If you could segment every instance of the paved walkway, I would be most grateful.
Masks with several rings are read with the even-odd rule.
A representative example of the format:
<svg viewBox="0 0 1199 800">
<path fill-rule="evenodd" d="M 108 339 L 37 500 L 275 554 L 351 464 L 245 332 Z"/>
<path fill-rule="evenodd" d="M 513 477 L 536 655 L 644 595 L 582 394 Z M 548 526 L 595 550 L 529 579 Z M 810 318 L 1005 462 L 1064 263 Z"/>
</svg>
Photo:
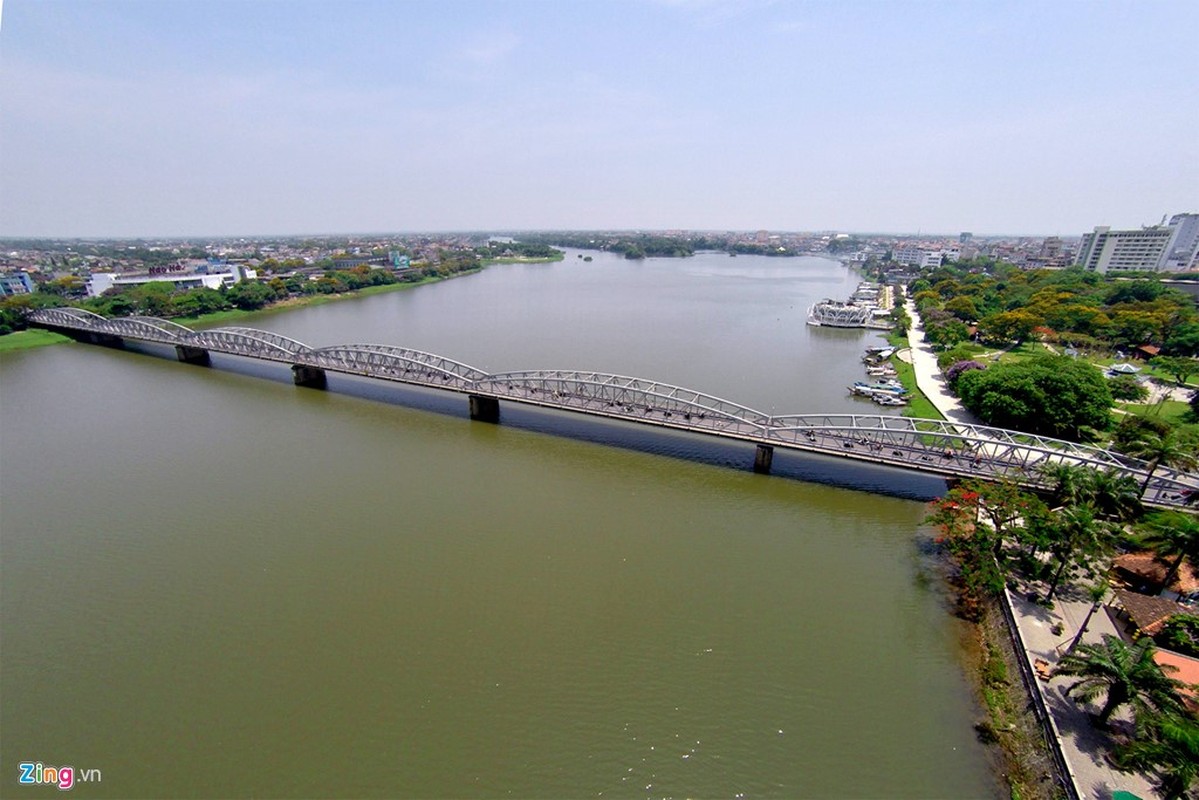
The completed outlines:
<svg viewBox="0 0 1199 800">
<path fill-rule="evenodd" d="M 1068 675 L 1045 681 L 1037 679 L 1037 687 L 1054 721 L 1062 752 L 1080 797 L 1107 800 L 1115 790 L 1123 790 L 1145 799 L 1157 797 L 1149 781 L 1140 775 L 1118 772 L 1105 759 L 1112 747 L 1111 735 L 1092 726 L 1088 714 L 1099 711 L 1101 704 L 1079 705 L 1064 692 L 1077 679 Z M 1055 599 L 1055 607 L 1052 611 L 1027 600 L 1027 589 L 1015 593 L 1008 592 L 1029 667 L 1035 671 L 1035 663 L 1038 658 L 1054 667 L 1082 625 L 1092 607 L 1089 598 L 1071 597 Z M 1082 642 L 1100 643 L 1104 634 L 1119 635 L 1105 607 L 1101 607 L 1091 618 Z M 1131 714 L 1124 708 L 1114 718 L 1117 728 L 1123 723 L 1131 724 Z M 1063 624 L 1063 632 L 1057 636 L 1051 631 L 1055 623 Z"/>
<path fill-rule="evenodd" d="M 930 345 L 926 343 L 919 315 L 912 301 L 908 298 L 905 307 L 913 322 L 908 332 L 910 350 L 909 359 L 913 366 L 918 387 L 945 418 L 952 421 L 978 425 L 984 424 L 963 407 L 957 397 L 951 393 L 937 365 L 936 355 Z"/>
<path fill-rule="evenodd" d="M 1112 768 L 1105 758 L 1111 747 L 1110 735 L 1091 726 L 1087 711 L 1098 711 L 1099 706 L 1083 707 L 1064 695 L 1075 679 L 1071 677 L 1056 677 L 1047 682 L 1037 679 L 1036 687 L 1053 719 L 1056 734 L 1079 797 L 1109 800 L 1115 790 L 1125 790 L 1145 799 L 1157 797 L 1149 782 L 1140 775 L 1123 773 Z M 1007 592 L 1030 674 L 1036 674 L 1035 663 L 1039 658 L 1053 667 L 1079 630 L 1093 605 L 1088 598 L 1079 598 L 1066 593 L 1056 599 L 1053 611 L 1026 600 L 1030 587 L 1022 587 L 1018 593 Z M 919 387 L 939 411 L 949 420 L 966 423 L 981 424 L 950 392 L 937 366 L 935 353 L 926 342 L 914 304 L 909 299 L 905 306 L 914 323 L 909 331 L 910 357 Z M 1103 634 L 1119 635 L 1105 607 L 1094 613 L 1082 642 L 1101 643 Z M 1052 634 L 1052 626 L 1060 622 L 1064 628 L 1061 635 Z"/>
</svg>

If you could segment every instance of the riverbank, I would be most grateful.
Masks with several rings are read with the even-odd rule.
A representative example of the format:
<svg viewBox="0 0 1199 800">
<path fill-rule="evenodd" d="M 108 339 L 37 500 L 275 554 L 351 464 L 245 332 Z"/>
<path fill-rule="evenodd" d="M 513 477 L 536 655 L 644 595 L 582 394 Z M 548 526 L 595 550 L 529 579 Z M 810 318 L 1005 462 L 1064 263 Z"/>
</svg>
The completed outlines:
<svg viewBox="0 0 1199 800">
<path fill-rule="evenodd" d="M 172 318 L 174 321 L 185 325 L 203 327 L 273 313 L 313 306 L 317 306 L 338 301 L 406 290 L 481 272 L 487 264 L 478 268 L 466 270 L 446 276 L 427 277 L 419 281 L 398 283 L 367 287 L 357 290 L 335 294 L 304 295 L 285 299 L 255 310 L 229 309 L 196 316 Z"/>
<path fill-rule="evenodd" d="M 0 336 L 0 352 L 4 352 L 34 348 L 57 344 L 72 340 L 67 337 L 47 330 L 37 329 L 18 331 Z"/>
<path fill-rule="evenodd" d="M 998 602 L 993 601 L 984 607 L 981 619 L 971 625 L 973 640 L 967 652 L 968 667 L 986 718 L 975 726 L 979 740 L 997 747 L 999 776 L 1007 783 L 1011 797 L 1023 800 L 1050 800 L 1061 796 L 1060 776 L 1055 780 L 1056 770 L 1042 724 L 1033 711 L 1032 698 L 1023 682 L 1018 653 L 1014 645 L 1010 630 Z"/>
<path fill-rule="evenodd" d="M 1044 726 L 1034 711 L 1035 701 L 1024 679 L 1020 660 L 1026 656 L 1016 645 L 1019 636 L 1009 623 L 998 599 L 983 605 L 980 618 L 972 623 L 974 640 L 967 649 L 967 673 L 974 685 L 985 719 L 975 726 L 979 740 L 998 748 L 1000 776 L 1006 781 L 1012 798 L 1047 800 L 1063 796 L 1063 782 L 1070 780 L 1056 765 Z M 892 357 L 907 370 L 900 370 L 901 380 L 906 377 L 915 384 L 923 408 L 931 409 L 935 418 L 978 424 L 945 385 L 936 362 L 936 355 L 924 339 L 918 312 L 910 300 L 905 305 L 913 324 L 908 330 L 906 358 Z"/>
<path fill-rule="evenodd" d="M 354 291 L 335 294 L 306 295 L 284 299 L 255 310 L 228 309 L 201 315 L 170 318 L 175 322 L 192 327 L 205 327 L 238 321 L 246 318 L 311 306 L 315 306 L 343 300 L 406 290 L 459 277 L 478 273 L 488 266 L 500 263 L 548 263 L 559 259 L 490 259 L 477 268 L 454 273 L 450 275 L 429 277 L 416 281 L 365 287 Z M 0 352 L 28 349 L 73 341 L 68 337 L 42 329 L 29 329 L 0 336 Z"/>
</svg>

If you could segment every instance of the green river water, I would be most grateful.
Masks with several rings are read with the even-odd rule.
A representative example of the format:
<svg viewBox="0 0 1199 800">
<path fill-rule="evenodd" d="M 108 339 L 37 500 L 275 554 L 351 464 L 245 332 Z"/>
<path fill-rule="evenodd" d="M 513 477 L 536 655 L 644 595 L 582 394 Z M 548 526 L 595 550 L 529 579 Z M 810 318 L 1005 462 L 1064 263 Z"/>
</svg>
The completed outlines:
<svg viewBox="0 0 1199 800">
<path fill-rule="evenodd" d="M 959 636 L 919 547 L 925 499 L 943 488 L 936 479 L 779 452 L 773 477 L 751 474 L 753 447 L 504 405 L 500 426 L 469 421 L 464 397 L 331 376 L 328 393 L 293 387 L 287 368 L 216 356 L 212 370 L 180 364 L 167 349 L 68 344 L 0 356 L 0 797 L 48 797 L 58 790 L 17 784 L 22 760 L 101 770 L 102 781 L 75 782 L 81 797 L 617 797 L 987 797 L 1000 791 L 971 725 L 980 717 L 960 665 Z M 629 262 L 602 253 L 586 264 L 572 251 L 560 264 L 496 266 L 476 275 L 406 291 L 262 316 L 247 323 L 318 345 L 371 341 L 431 351 L 489 370 L 576 368 L 647 377 L 704 391 L 769 412 L 877 411 L 845 394 L 875 333 L 807 328 L 803 312 L 816 299 L 848 297 L 858 278 L 834 261 L 717 255 Z"/>
</svg>

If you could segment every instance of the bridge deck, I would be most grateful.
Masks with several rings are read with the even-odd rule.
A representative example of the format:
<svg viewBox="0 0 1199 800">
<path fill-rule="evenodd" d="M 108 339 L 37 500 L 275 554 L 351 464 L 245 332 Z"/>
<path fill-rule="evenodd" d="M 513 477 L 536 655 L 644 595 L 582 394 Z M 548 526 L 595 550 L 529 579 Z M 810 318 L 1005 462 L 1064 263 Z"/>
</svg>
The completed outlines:
<svg viewBox="0 0 1199 800">
<path fill-rule="evenodd" d="M 944 421 L 881 415 L 825 414 L 771 415 L 697 391 L 650 380 L 592 372 L 554 370 L 490 373 L 439 355 L 388 345 L 354 344 L 315 348 L 274 333 L 239 326 L 194 331 L 170 321 L 147 317 L 107 319 L 80 309 L 45 309 L 31 316 L 33 324 L 74 334 L 119 340 L 129 339 L 278 362 L 297 367 L 334 372 L 723 437 L 755 444 L 812 452 L 953 477 L 1008 478 L 1030 488 L 1045 488 L 1044 466 L 1067 463 L 1121 471 L 1149 484 L 1143 500 L 1150 505 L 1182 508 L 1199 490 L 1199 475 L 1160 468 L 1150 477 L 1146 464 L 1109 450 L 997 428 Z"/>
</svg>

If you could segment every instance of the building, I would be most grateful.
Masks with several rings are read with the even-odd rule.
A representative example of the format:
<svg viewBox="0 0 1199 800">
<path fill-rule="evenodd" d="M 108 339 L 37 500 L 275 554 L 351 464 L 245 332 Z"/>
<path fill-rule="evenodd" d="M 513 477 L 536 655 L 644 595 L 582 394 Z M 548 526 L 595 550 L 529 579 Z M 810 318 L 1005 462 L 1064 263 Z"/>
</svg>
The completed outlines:
<svg viewBox="0 0 1199 800">
<path fill-rule="evenodd" d="M 19 271 L 0 275 L 0 296 L 8 296 L 26 294 L 32 294 L 35 290 L 35 285 L 32 279 L 28 273 Z"/>
<path fill-rule="evenodd" d="M 1176 229 L 1176 234 L 1168 249 L 1163 269 L 1170 272 L 1199 271 L 1199 213 L 1177 214 L 1170 219 L 1169 226 Z"/>
<path fill-rule="evenodd" d="M 922 248 L 907 246 L 895 247 L 892 256 L 892 260 L 901 265 L 908 266 L 929 267 L 938 267 L 942 265 L 943 253 L 939 250 L 935 251 Z"/>
<path fill-rule="evenodd" d="M 169 282 L 177 289 L 209 288 L 218 290 L 223 286 L 230 286 L 244 279 L 253 279 L 257 277 L 256 271 L 234 264 L 229 264 L 227 272 L 145 274 L 92 273 L 87 282 L 87 294 L 92 297 L 99 297 L 107 290 L 117 287 L 135 286 L 152 282 Z"/>
<path fill-rule="evenodd" d="M 1106 226 L 1096 227 L 1093 232 L 1083 235 L 1076 263 L 1089 271 L 1102 273 L 1126 271 L 1182 271 L 1199 268 L 1196 251 L 1199 246 L 1199 214 L 1178 214 L 1167 224 L 1146 227 L 1136 230 L 1114 230 Z"/>
</svg>

